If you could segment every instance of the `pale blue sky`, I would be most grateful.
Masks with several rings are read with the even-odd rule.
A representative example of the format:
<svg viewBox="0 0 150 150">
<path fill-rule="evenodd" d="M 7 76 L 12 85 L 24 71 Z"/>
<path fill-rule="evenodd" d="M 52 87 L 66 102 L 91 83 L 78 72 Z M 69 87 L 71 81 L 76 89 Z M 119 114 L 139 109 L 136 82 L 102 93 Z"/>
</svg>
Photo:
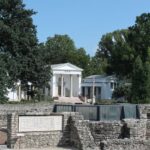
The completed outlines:
<svg viewBox="0 0 150 150">
<path fill-rule="evenodd" d="M 68 34 L 74 41 L 77 48 L 81 47 L 85 48 L 90 55 L 94 55 L 97 48 L 98 43 L 100 40 L 102 35 L 115 30 L 120 29 L 126 28 L 134 24 L 136 16 L 139 16 L 140 14 L 150 12 L 150 0 L 23 0 L 27 8 L 31 8 L 38 13 L 33 17 L 34 23 L 37 27 L 37 35 L 40 42 L 45 42 L 47 39 L 47 37 L 51 37 L 55 34 Z"/>
</svg>

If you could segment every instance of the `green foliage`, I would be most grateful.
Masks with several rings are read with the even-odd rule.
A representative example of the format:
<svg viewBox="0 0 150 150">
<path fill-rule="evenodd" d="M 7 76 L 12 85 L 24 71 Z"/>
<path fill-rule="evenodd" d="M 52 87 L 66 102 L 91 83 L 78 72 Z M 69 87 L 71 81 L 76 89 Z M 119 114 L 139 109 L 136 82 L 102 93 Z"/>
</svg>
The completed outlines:
<svg viewBox="0 0 150 150">
<path fill-rule="evenodd" d="M 36 28 L 34 24 L 33 26 L 32 16 L 36 13 L 32 10 L 26 9 L 24 4 L 22 0 L 0 0 L 0 54 L 5 55 L 5 59 L 3 62 L 5 65 L 6 72 L 10 82 L 9 82 L 11 86 L 9 87 L 13 87 L 14 83 L 18 80 L 20 80 L 22 85 L 27 88 L 27 82 L 32 82 L 33 86 L 36 87 L 41 87 L 45 85 L 50 79 L 50 68 L 49 64 L 46 64 L 41 50 L 38 47 L 38 41 L 36 35 Z M 0 92 L 2 93 L 6 93 L 8 85 L 6 83 L 4 87 L 4 92 Z M 1 76 L 3 76 L 3 74 L 0 75 Z M 2 81 L 1 78 L 0 81 Z"/>
<path fill-rule="evenodd" d="M 45 44 L 46 48 L 47 56 L 48 56 L 46 60 L 48 61 L 46 62 L 51 62 L 51 64 L 65 63 L 70 61 L 71 59 L 72 61 L 72 57 L 74 54 L 75 50 L 75 46 L 73 40 L 67 35 L 56 35 L 53 37 L 49 37 Z"/>
<path fill-rule="evenodd" d="M 50 37 L 46 42 L 45 46 L 43 48 L 45 52 L 45 59 L 47 63 L 56 64 L 62 63 L 66 63 L 69 62 L 74 64 L 83 69 L 84 69 L 83 73 L 83 77 L 84 76 L 88 75 L 87 72 L 88 65 L 90 61 L 90 56 L 86 54 L 86 51 L 82 48 L 77 49 L 74 44 L 73 40 L 67 35 L 55 35 L 54 37 Z"/>
<path fill-rule="evenodd" d="M 143 13 L 143 14 L 137 17 L 136 20 L 135 25 L 134 25 L 131 27 L 129 27 L 129 31 L 130 33 L 128 37 L 128 38 L 130 42 L 130 46 L 134 49 L 135 53 L 135 59 L 138 56 L 140 56 L 142 60 L 142 62 L 145 62 L 147 58 L 148 54 L 148 49 L 150 45 L 150 13 Z"/>
<path fill-rule="evenodd" d="M 91 58 L 86 52 L 84 48 L 81 48 L 77 49 L 74 44 L 73 40 L 67 35 L 56 35 L 53 37 L 48 38 L 48 39 L 44 47 L 43 48 L 45 52 L 46 55 L 45 56 L 46 62 L 53 64 L 65 63 L 69 62 L 74 64 L 83 69 L 83 77 L 93 74 L 100 74 L 104 72 L 104 68 L 106 67 L 106 61 L 103 61 L 97 57 L 93 57 Z"/>
<path fill-rule="evenodd" d="M 129 85 L 122 85 L 118 87 L 114 90 L 114 91 L 112 95 L 112 98 L 117 100 L 122 99 L 124 102 L 124 100 L 128 100 L 130 103 L 131 97 L 131 86 Z"/>
<path fill-rule="evenodd" d="M 99 43 L 99 47 L 96 53 L 96 56 L 102 59 L 106 59 L 104 60 L 108 63 L 107 66 L 106 72 L 109 74 L 113 74 L 114 73 L 121 77 L 124 76 L 130 76 L 132 69 L 132 65 L 131 65 L 133 61 L 134 57 L 132 48 L 129 45 L 127 37 L 128 37 L 128 30 L 120 30 L 104 35 Z"/>
<path fill-rule="evenodd" d="M 136 60 L 135 61 L 133 70 L 132 83 L 132 91 L 133 97 L 132 95 L 133 102 L 140 103 L 149 103 L 150 101 L 150 91 L 149 93 L 150 89 L 150 52 L 149 54 L 150 49 L 148 49 L 148 53 L 146 62 L 143 63 L 140 57 L 138 56 Z"/>
<path fill-rule="evenodd" d="M 140 56 L 142 60 L 142 62 L 145 62 L 147 58 L 148 54 L 148 49 L 150 45 L 150 13 L 144 13 L 136 19 L 135 25 L 132 26 L 127 29 L 122 30 L 118 30 L 111 33 L 108 33 L 102 37 L 101 41 L 99 43 L 99 47 L 96 53 L 96 57 L 103 58 L 107 59 L 107 64 L 108 62 L 107 69 L 107 73 L 110 74 L 114 73 L 119 76 L 123 78 L 131 78 L 132 76 L 133 65 L 137 57 Z"/>
<path fill-rule="evenodd" d="M 106 100 L 101 99 L 100 100 L 96 100 L 95 106 L 96 105 L 112 105 L 117 103 L 117 101 L 116 100 L 112 100 L 108 99 L 109 100 L 104 99 Z"/>
<path fill-rule="evenodd" d="M 108 64 L 107 63 L 107 68 L 106 70 L 108 74 L 112 74 L 113 73 L 117 75 L 119 77 L 123 79 L 132 79 L 132 102 L 139 103 L 141 103 L 150 102 L 150 58 L 149 54 L 150 40 L 150 13 L 145 13 L 137 17 L 136 20 L 135 24 L 127 29 L 123 30 L 115 31 L 111 33 L 104 35 L 99 43 L 99 47 L 96 54 L 97 57 L 106 59 Z"/>
<path fill-rule="evenodd" d="M 7 98 L 6 96 L 7 92 L 7 88 L 9 87 L 11 79 L 10 81 L 10 79 L 7 72 L 7 66 L 6 68 L 7 64 L 5 62 L 5 55 L 0 54 L 0 103 L 6 103 L 8 99 Z"/>
<path fill-rule="evenodd" d="M 106 72 L 107 61 L 101 58 L 97 57 L 91 57 L 90 61 L 85 71 L 87 72 L 85 73 L 89 75 L 93 75 L 96 74 L 94 75 L 103 74 Z"/>
<path fill-rule="evenodd" d="M 143 86 L 145 78 L 144 75 L 145 75 L 143 67 L 142 61 L 140 57 L 137 57 L 135 61 L 133 69 L 132 82 L 132 99 L 136 100 L 138 102 L 141 98 L 143 99 L 145 98 L 144 94 L 145 95 L 143 92 L 144 87 Z M 141 84 L 142 82 L 142 86 Z"/>
<path fill-rule="evenodd" d="M 84 69 L 82 74 L 83 76 L 84 77 L 89 75 L 88 72 L 88 70 L 90 62 L 90 56 L 86 54 L 86 53 L 85 49 L 81 48 L 80 48 L 76 50 L 75 51 L 75 52 L 73 56 L 72 55 L 72 60 L 69 61 L 74 64 L 83 69 Z"/>
</svg>

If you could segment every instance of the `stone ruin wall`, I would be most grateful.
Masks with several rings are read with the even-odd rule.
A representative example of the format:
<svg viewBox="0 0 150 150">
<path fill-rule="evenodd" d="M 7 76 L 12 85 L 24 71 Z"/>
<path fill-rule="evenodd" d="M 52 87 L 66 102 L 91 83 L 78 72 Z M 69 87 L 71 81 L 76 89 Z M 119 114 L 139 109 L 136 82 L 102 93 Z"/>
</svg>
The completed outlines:
<svg viewBox="0 0 150 150">
<path fill-rule="evenodd" d="M 37 114 L 41 112 L 42 112 L 48 113 L 53 111 L 53 105 L 42 104 L 38 104 L 34 103 L 36 104 L 6 104 L 0 105 L 0 131 L 2 128 L 6 129 L 7 127 L 7 114 L 10 114 L 15 112 L 18 113 L 23 113 L 28 114 L 33 113 Z"/>
<path fill-rule="evenodd" d="M 146 120 L 134 119 L 126 119 L 121 121 L 107 122 L 89 122 L 89 126 L 95 142 L 97 146 L 99 146 L 101 150 L 113 150 L 111 149 L 118 150 L 128 150 L 132 148 L 134 150 L 145 150 L 144 146 L 145 147 L 149 147 L 146 137 Z M 143 149 L 138 149 L 138 147 L 143 147 Z M 144 142 L 145 144 L 145 145 L 143 144 Z"/>
<path fill-rule="evenodd" d="M 48 113 L 53 111 L 53 105 L 49 105 L 42 103 L 44 104 L 6 104 L 0 105 L 0 144 L 6 144 L 8 138 L 7 135 L 8 131 L 7 126 L 8 125 L 7 120 L 7 115 L 15 112 L 18 113 L 23 113 L 28 114 L 33 113 L 37 114 L 41 112 L 43 112 Z"/>
<path fill-rule="evenodd" d="M 80 150 L 110 150 L 114 149 L 119 150 L 128 150 L 132 148 L 134 150 L 149 150 L 146 148 L 149 148 L 150 150 L 149 143 L 146 139 L 146 121 L 142 120 L 132 119 L 127 119 L 122 121 L 106 122 L 93 122 L 84 120 L 82 116 L 77 113 L 60 113 L 64 115 L 64 129 L 63 131 L 41 132 L 24 133 L 24 136 L 21 136 L 17 135 L 18 131 L 18 126 L 17 128 L 18 122 L 18 116 L 17 114 L 13 114 L 8 116 L 8 124 L 12 126 L 8 127 L 10 129 L 9 133 L 9 139 L 10 143 L 8 143 L 9 147 L 14 148 L 37 148 L 42 147 L 42 148 L 50 146 L 73 146 Z"/>
<path fill-rule="evenodd" d="M 142 140 L 128 139 L 123 139 L 125 140 L 119 139 L 111 139 L 113 140 L 108 140 L 101 142 L 101 150 L 150 150 L 150 142 L 149 140 L 145 140 L 141 139 Z"/>
<path fill-rule="evenodd" d="M 6 123 L 9 130 L 8 145 L 11 147 L 20 148 L 25 148 L 36 147 L 34 148 L 53 146 L 72 146 L 72 145 L 80 150 L 93 150 L 91 149 L 100 150 L 130 150 L 128 149 L 137 150 L 150 150 L 150 120 L 149 116 L 150 112 L 150 105 L 139 105 L 140 115 L 140 119 L 127 119 L 120 121 L 115 121 L 111 122 L 105 121 L 100 121 L 96 122 L 84 120 L 82 116 L 77 113 L 60 113 L 64 115 L 64 119 L 63 123 L 64 129 L 62 132 L 58 131 L 43 133 L 34 132 L 32 133 L 26 133 L 25 136 L 17 136 L 18 131 L 15 126 L 18 124 L 16 115 L 20 113 L 19 110 L 17 113 L 13 113 L 13 115 L 8 115 L 4 113 L 0 117 L 0 127 L 6 128 Z M 37 115 L 41 113 L 46 114 L 52 114 L 45 106 L 45 112 L 42 108 L 40 110 L 33 108 L 23 112 L 27 115 L 35 114 Z M 13 120 L 14 124 L 11 124 Z M 8 119 L 8 124 L 7 121 L 7 117 Z"/>
<path fill-rule="evenodd" d="M 8 147 L 10 148 L 14 148 L 18 149 L 23 148 L 43 148 L 53 146 L 59 146 L 63 145 L 63 146 L 67 145 L 68 147 L 69 143 L 70 142 L 68 142 L 70 138 L 69 133 L 69 129 L 68 124 L 67 122 L 70 115 L 71 114 L 65 113 L 60 114 L 63 115 L 63 125 L 62 123 L 63 128 L 63 132 L 61 131 L 42 131 L 28 132 L 24 132 L 22 133 L 18 131 L 19 126 L 18 128 L 19 123 L 18 121 L 19 115 L 27 115 L 25 114 L 18 114 L 14 113 L 9 115 L 8 116 Z M 41 115 L 54 115 L 51 113 L 49 114 L 40 112 L 42 113 L 34 114 L 36 113 L 31 114 L 30 112 L 30 115 L 38 116 Z M 58 115 L 60 115 L 59 113 Z"/>
</svg>

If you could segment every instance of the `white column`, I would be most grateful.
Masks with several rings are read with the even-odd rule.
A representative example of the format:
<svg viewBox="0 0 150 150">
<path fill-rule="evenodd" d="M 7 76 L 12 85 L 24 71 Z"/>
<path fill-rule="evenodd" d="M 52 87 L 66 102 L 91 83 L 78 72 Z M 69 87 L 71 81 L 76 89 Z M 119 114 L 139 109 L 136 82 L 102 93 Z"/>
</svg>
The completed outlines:
<svg viewBox="0 0 150 150">
<path fill-rule="evenodd" d="M 78 95 L 81 95 L 81 75 L 78 75 Z"/>
<path fill-rule="evenodd" d="M 95 95 L 95 79 L 93 77 L 93 81 L 92 92 L 92 96 L 94 99 Z"/>
<path fill-rule="evenodd" d="M 70 97 L 72 97 L 73 89 L 73 77 L 74 76 L 70 75 Z"/>
<path fill-rule="evenodd" d="M 18 101 L 22 100 L 21 99 L 21 83 L 20 79 L 17 83 L 18 89 L 18 96 L 17 94 L 18 98 Z"/>
<path fill-rule="evenodd" d="M 18 96 L 19 94 L 19 99 L 17 100 L 21 101 L 21 83 L 19 86 L 19 91 L 18 94 L 19 92 Z"/>
<path fill-rule="evenodd" d="M 56 91 L 55 93 L 56 87 L 56 76 L 57 75 L 53 74 L 52 81 L 52 97 L 53 97 L 57 96 L 55 95 Z"/>
<path fill-rule="evenodd" d="M 64 87 L 63 82 L 63 75 L 61 75 L 61 97 L 63 97 L 64 96 L 63 91 L 63 85 Z"/>
<path fill-rule="evenodd" d="M 92 102 L 94 105 L 95 101 L 95 78 L 93 78 L 93 83 L 92 96 Z"/>
</svg>

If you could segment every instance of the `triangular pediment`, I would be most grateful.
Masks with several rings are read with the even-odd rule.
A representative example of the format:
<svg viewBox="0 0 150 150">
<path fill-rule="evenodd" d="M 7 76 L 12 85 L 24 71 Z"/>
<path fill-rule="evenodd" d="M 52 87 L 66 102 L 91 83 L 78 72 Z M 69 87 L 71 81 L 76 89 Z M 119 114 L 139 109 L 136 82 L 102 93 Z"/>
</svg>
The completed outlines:
<svg viewBox="0 0 150 150">
<path fill-rule="evenodd" d="M 51 67 L 53 71 L 56 70 L 63 70 L 76 71 L 80 71 L 84 70 L 70 63 L 63 63 L 65 64 L 61 64 L 51 65 Z"/>
</svg>

